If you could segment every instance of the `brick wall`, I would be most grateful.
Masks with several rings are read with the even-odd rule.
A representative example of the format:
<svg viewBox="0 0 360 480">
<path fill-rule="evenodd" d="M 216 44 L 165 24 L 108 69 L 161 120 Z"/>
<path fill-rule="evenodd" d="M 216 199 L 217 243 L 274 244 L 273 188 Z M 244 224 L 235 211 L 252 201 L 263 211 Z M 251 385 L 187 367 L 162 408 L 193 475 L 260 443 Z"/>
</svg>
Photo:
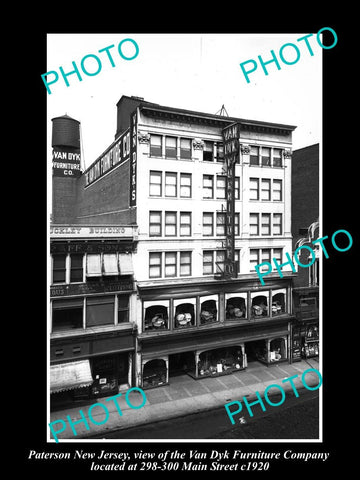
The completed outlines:
<svg viewBox="0 0 360 480">
<path fill-rule="evenodd" d="M 79 178 L 77 191 L 76 212 L 76 223 L 83 224 L 95 223 L 98 224 L 122 224 L 135 223 L 135 209 L 129 210 L 129 195 L 130 179 L 129 162 L 125 162 L 117 167 L 106 175 L 100 178 L 92 184 L 85 188 L 85 176 Z"/>
</svg>

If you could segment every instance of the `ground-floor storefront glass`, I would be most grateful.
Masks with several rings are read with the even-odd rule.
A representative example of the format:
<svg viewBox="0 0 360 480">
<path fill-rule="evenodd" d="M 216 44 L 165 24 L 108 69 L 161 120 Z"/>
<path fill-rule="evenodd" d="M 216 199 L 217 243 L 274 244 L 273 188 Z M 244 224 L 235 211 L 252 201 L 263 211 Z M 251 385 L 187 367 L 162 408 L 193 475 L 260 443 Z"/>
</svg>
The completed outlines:
<svg viewBox="0 0 360 480">
<path fill-rule="evenodd" d="M 249 362 L 258 361 L 268 366 L 281 362 L 289 362 L 289 335 L 285 330 L 283 334 L 270 336 L 258 334 L 256 340 L 244 339 L 231 342 L 229 338 L 225 338 L 226 346 L 221 346 L 222 341 L 220 337 L 217 347 L 215 340 L 211 341 L 214 347 L 206 346 L 201 347 L 201 339 L 199 339 L 199 347 L 194 346 L 192 350 L 179 351 L 179 344 L 170 342 L 176 339 L 168 339 L 166 346 L 159 348 L 159 354 L 153 353 L 144 353 L 140 358 L 141 365 L 140 380 L 140 386 L 145 389 L 161 386 L 171 383 L 171 378 L 179 374 L 186 374 L 195 379 L 226 375 L 246 369 Z"/>
<path fill-rule="evenodd" d="M 126 389 L 132 384 L 133 352 L 122 352 L 120 353 L 101 355 L 91 357 L 77 361 L 66 362 L 53 365 L 50 368 L 50 410 L 82 400 L 84 401 L 116 394 L 122 389 Z"/>
</svg>

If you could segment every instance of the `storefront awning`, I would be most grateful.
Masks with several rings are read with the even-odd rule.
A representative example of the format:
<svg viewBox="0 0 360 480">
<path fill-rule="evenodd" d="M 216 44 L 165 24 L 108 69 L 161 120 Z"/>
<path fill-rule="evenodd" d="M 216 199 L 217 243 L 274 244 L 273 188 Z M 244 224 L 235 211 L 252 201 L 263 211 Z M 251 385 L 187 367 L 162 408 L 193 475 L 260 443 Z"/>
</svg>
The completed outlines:
<svg viewBox="0 0 360 480">
<path fill-rule="evenodd" d="M 50 368 L 50 392 L 54 393 L 88 386 L 92 384 L 93 380 L 91 372 L 89 359 L 84 360 L 53 365 Z"/>
</svg>

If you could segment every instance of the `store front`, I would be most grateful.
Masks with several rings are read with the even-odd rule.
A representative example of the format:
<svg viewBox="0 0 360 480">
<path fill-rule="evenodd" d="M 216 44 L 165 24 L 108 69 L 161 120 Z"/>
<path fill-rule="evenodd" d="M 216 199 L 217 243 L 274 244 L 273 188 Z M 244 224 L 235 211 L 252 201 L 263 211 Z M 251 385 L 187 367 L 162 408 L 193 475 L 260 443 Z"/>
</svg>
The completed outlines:
<svg viewBox="0 0 360 480">
<path fill-rule="evenodd" d="M 260 289 L 257 283 L 227 281 L 204 285 L 203 283 L 187 285 L 183 282 L 172 286 L 165 285 L 161 286 L 138 285 L 142 307 L 142 329 L 138 336 L 138 368 L 137 373 L 139 385 L 146 389 L 169 384 L 173 376 L 185 373 L 195 379 L 226 375 L 247 369 L 248 348 L 258 361 L 268 365 L 289 360 L 289 341 L 291 318 L 290 283 L 288 279 L 280 280 L 276 279 L 266 287 Z M 261 342 L 255 353 L 252 344 L 255 340 Z"/>
<path fill-rule="evenodd" d="M 246 369 L 249 361 L 259 361 L 268 366 L 282 362 L 289 362 L 289 348 L 290 326 L 289 318 L 274 325 L 259 326 L 255 323 L 244 325 L 241 328 L 237 325 L 224 326 L 206 331 L 192 330 L 182 330 L 181 333 L 164 334 L 153 337 L 139 335 L 139 353 L 141 368 L 139 375 L 140 386 L 145 389 L 157 387 L 169 384 L 174 376 L 181 374 L 186 374 L 195 379 L 227 375 L 236 372 L 240 372 Z"/>
<path fill-rule="evenodd" d="M 298 361 L 303 358 L 306 359 L 319 356 L 320 352 L 320 339 L 319 316 L 319 289 L 316 285 L 311 287 L 299 287 L 294 290 L 294 299 L 296 318 L 292 326 L 292 361 Z"/>
<path fill-rule="evenodd" d="M 120 325 L 116 327 L 106 327 L 98 328 L 98 333 L 76 333 L 71 337 L 53 336 L 50 343 L 50 400 L 52 409 L 81 400 L 93 401 L 94 398 L 112 395 L 135 384 L 134 354 L 135 350 L 135 335 L 131 325 Z"/>
<path fill-rule="evenodd" d="M 247 354 L 248 362 L 255 361 L 259 361 L 268 366 L 279 363 L 289 361 L 289 335 L 286 335 L 261 339 L 261 340 L 252 341 L 245 343 L 245 350 Z"/>
<path fill-rule="evenodd" d="M 118 393 L 122 389 L 129 387 L 129 353 L 117 353 L 119 354 L 104 355 L 91 358 L 90 361 L 92 376 L 94 380 L 91 387 L 91 396 L 94 397 L 104 396 Z"/>
</svg>

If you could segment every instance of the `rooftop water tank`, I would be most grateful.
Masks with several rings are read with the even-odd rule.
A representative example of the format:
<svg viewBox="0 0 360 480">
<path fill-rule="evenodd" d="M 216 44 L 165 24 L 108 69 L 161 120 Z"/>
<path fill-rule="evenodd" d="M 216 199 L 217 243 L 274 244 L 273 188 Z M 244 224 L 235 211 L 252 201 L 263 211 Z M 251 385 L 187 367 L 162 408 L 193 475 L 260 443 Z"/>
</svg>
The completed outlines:
<svg viewBox="0 0 360 480">
<path fill-rule="evenodd" d="M 80 122 L 66 115 L 63 116 L 52 118 L 53 125 L 52 130 L 52 147 L 58 147 L 62 146 L 75 148 L 80 149 Z"/>
</svg>

